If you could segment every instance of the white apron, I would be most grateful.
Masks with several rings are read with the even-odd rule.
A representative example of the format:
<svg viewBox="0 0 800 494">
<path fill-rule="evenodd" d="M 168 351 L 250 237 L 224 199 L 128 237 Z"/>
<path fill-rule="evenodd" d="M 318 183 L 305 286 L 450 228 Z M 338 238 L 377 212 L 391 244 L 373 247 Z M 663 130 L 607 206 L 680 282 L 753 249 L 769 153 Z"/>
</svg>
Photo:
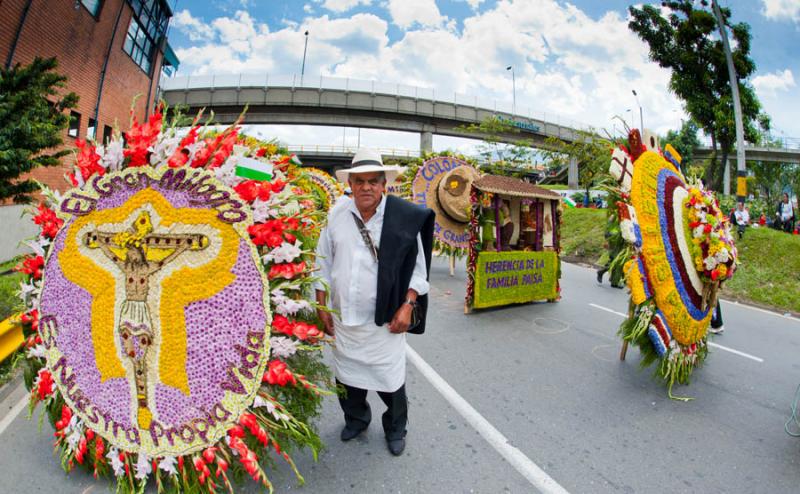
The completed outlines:
<svg viewBox="0 0 800 494">
<path fill-rule="evenodd" d="M 343 325 L 338 317 L 334 315 L 335 343 L 333 350 L 335 374 L 338 380 L 347 385 L 363 389 L 385 392 L 394 392 L 404 384 L 406 376 L 406 352 L 405 347 L 406 333 L 396 334 L 390 332 L 388 326 L 376 326 L 372 320 L 362 325 L 354 326 Z"/>
</svg>

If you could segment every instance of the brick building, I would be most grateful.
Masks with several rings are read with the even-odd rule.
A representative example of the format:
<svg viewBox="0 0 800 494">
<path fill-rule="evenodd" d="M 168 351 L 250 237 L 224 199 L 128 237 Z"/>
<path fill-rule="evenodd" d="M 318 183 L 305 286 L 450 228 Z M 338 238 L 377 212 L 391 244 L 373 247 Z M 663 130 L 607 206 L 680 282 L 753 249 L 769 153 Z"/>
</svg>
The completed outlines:
<svg viewBox="0 0 800 494">
<path fill-rule="evenodd" d="M 64 134 L 64 145 L 72 149 L 75 139 L 89 137 L 101 142 L 110 136 L 114 127 L 127 131 L 133 99 L 138 97 L 133 108 L 135 116 L 141 121 L 153 110 L 159 77 L 164 67 L 177 67 L 177 60 L 166 41 L 167 28 L 172 12 L 166 0 L 0 0 L 0 61 L 7 68 L 17 64 L 28 64 L 37 56 L 45 58 L 55 56 L 59 64 L 57 71 L 67 77 L 67 89 L 80 97 L 77 107 L 72 110 L 70 127 Z M 67 185 L 63 177 L 72 165 L 72 158 L 66 158 L 62 166 L 36 169 L 31 175 L 54 189 L 64 190 Z M 0 221 L 6 222 L 6 217 L 18 217 L 20 213 L 9 211 L 19 206 L 0 207 Z M 0 261 L 8 251 L 0 244 Z"/>
<path fill-rule="evenodd" d="M 28 64 L 36 57 L 56 57 L 59 63 L 58 72 L 68 77 L 67 88 L 81 98 L 73 111 L 71 124 L 64 136 L 65 146 L 73 147 L 75 138 L 93 137 L 99 142 L 110 136 L 113 126 L 127 130 L 132 102 L 138 96 L 134 109 L 136 117 L 141 120 L 152 111 L 162 65 L 177 63 L 166 43 L 166 29 L 172 13 L 166 0 L 0 0 L 0 58 L 7 68 L 16 64 Z M 34 176 L 54 188 L 64 189 L 64 167 L 35 170 Z"/>
</svg>

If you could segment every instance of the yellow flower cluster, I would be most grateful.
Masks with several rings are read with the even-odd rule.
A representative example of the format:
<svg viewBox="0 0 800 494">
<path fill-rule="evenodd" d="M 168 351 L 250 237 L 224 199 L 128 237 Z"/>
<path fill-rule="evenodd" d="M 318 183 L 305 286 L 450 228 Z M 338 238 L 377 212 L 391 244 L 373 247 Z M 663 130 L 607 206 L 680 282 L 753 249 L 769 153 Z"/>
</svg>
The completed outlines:
<svg viewBox="0 0 800 494">
<path fill-rule="evenodd" d="M 700 340 L 705 334 L 711 314 L 699 320 L 693 318 L 684 304 L 680 295 L 668 261 L 662 235 L 657 204 L 653 199 L 657 195 L 658 173 L 669 164 L 663 157 L 656 153 L 648 151 L 642 154 L 636 162 L 631 191 L 631 202 L 636 211 L 642 237 L 642 245 L 641 254 L 650 275 L 649 279 L 657 307 L 662 311 L 676 341 L 682 345 L 690 345 Z"/>
</svg>

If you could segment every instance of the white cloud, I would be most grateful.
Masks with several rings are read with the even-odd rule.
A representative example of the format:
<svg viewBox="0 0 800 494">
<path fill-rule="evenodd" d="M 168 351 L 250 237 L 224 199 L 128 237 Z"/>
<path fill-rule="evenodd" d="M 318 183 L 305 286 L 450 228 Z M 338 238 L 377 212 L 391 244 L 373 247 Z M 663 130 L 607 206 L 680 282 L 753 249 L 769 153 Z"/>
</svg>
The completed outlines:
<svg viewBox="0 0 800 494">
<path fill-rule="evenodd" d="M 204 23 L 200 20 L 192 16 L 188 10 L 184 9 L 174 15 L 170 22 L 172 27 L 174 27 L 188 36 L 193 41 L 210 41 L 214 35 L 214 31 L 212 27 Z"/>
<path fill-rule="evenodd" d="M 308 14 L 314 13 L 313 12 L 314 10 L 312 5 L 310 4 L 305 4 L 303 7 L 304 12 Z"/>
<path fill-rule="evenodd" d="M 775 96 L 777 92 L 784 91 L 796 86 L 792 71 L 788 69 L 757 76 L 752 79 L 752 84 L 757 91 L 759 96 L 763 97 L 768 96 Z"/>
<path fill-rule="evenodd" d="M 800 23 L 800 0 L 762 0 L 763 6 L 764 8 L 762 12 L 764 16 L 770 19 L 780 21 L 790 19 L 796 23 Z"/>
<path fill-rule="evenodd" d="M 359 5 L 364 5 L 366 6 L 371 4 L 371 0 L 323 0 L 322 7 L 331 11 L 338 13 L 342 13 L 352 9 Z"/>
<path fill-rule="evenodd" d="M 476 11 L 478 10 L 480 6 L 485 0 L 457 0 L 459 1 L 468 3 L 472 10 Z"/>
<path fill-rule="evenodd" d="M 634 117 L 638 125 L 638 108 L 630 90 L 637 89 L 646 126 L 662 133 L 681 124 L 680 102 L 668 91 L 669 72 L 648 60 L 648 47 L 627 28 L 627 20 L 614 12 L 593 19 L 575 6 L 555 0 L 499 0 L 495 6 L 465 18 L 459 31 L 451 26 L 432 1 L 411 0 L 394 6 L 426 5 L 431 14 L 423 17 L 422 9 L 403 13 L 388 6 L 393 23 L 407 28 L 399 39 L 389 41 L 387 21 L 375 15 L 361 13 L 348 18 L 331 18 L 327 15 L 307 17 L 293 27 L 274 25 L 275 31 L 243 12 L 211 22 L 212 36 L 192 47 L 176 50 L 182 62 L 181 73 L 213 74 L 247 72 L 268 72 L 273 75 L 299 73 L 303 55 L 303 31 L 310 30 L 305 77 L 332 76 L 363 79 L 433 88 L 438 96 L 454 92 L 487 100 L 490 107 L 495 99 L 510 110 L 513 95 L 511 74 L 505 68 L 512 64 L 516 76 L 516 112 L 565 123 L 583 122 L 612 130 L 612 116 Z"/>
<path fill-rule="evenodd" d="M 416 23 L 422 26 L 429 27 L 435 27 L 441 25 L 446 19 L 441 14 L 436 4 L 435 0 L 388 0 L 388 9 L 393 23 L 402 29 L 407 29 L 411 27 Z"/>
</svg>

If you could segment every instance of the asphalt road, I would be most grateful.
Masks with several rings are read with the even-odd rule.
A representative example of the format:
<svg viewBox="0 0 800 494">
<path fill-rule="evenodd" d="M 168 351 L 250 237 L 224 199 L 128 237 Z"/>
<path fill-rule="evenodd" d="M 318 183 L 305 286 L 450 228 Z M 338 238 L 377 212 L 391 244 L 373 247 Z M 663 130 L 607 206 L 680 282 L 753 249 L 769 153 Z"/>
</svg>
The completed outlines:
<svg viewBox="0 0 800 494">
<path fill-rule="evenodd" d="M 285 467 L 272 474 L 277 491 L 380 493 L 536 492 L 523 466 L 533 464 L 568 492 L 770 492 L 798 492 L 800 484 L 800 439 L 785 434 L 784 427 L 800 377 L 800 321 L 736 304 L 722 303 L 726 332 L 711 339 L 714 345 L 704 367 L 695 371 L 691 386 L 674 388 L 674 393 L 697 398 L 687 403 L 670 400 L 662 383 L 652 378 L 652 369 L 640 370 L 638 349 L 630 348 L 626 362 L 618 361 L 620 343 L 615 334 L 628 301 L 624 291 L 596 284 L 593 270 L 564 263 L 561 302 L 521 305 L 463 315 L 465 274 L 462 266 L 451 279 L 444 259 L 433 265 L 429 331 L 423 336 L 409 336 L 410 346 L 473 410 L 454 406 L 415 365 L 409 365 L 410 426 L 406 453 L 397 459 L 387 452 L 378 420 L 374 420 L 367 434 L 346 444 L 338 440 L 342 419 L 335 399 L 327 399 L 318 426 L 327 447 L 316 462 L 302 451 L 294 456 L 307 483 L 300 487 Z M 105 492 L 108 485 L 78 472 L 66 477 L 51 452 L 51 432 L 46 424 L 38 433 L 36 420 L 28 421 L 22 412 L 0 436 L 0 462 L 4 476 L 0 492 Z M 488 441 L 475 429 L 476 415 L 509 444 Z M 0 402 L 0 415 L 20 399 L 13 393 Z M 513 463 L 501 455 L 512 447 L 524 461 Z M 371 397 L 375 418 L 384 410 L 377 397 Z M 245 484 L 241 492 L 257 492 L 252 484 Z"/>
</svg>

